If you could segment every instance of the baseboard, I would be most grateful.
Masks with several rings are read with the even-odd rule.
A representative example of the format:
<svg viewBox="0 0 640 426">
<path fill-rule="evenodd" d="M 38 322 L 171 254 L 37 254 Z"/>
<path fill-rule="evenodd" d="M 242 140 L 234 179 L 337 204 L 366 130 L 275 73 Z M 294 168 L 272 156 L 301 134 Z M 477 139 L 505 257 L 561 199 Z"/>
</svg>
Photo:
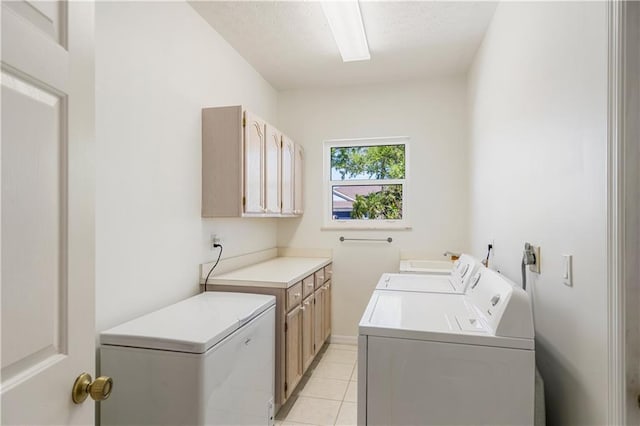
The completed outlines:
<svg viewBox="0 0 640 426">
<path fill-rule="evenodd" d="M 357 346 L 357 336 L 349 336 L 331 335 L 330 338 L 330 343 L 336 344 L 340 344 L 351 345 Z"/>
</svg>

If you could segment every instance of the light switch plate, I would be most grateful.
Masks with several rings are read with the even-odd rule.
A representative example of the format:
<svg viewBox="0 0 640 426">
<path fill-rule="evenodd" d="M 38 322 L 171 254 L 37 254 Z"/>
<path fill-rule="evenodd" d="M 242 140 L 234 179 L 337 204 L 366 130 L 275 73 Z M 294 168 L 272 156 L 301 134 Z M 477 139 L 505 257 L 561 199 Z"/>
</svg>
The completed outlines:
<svg viewBox="0 0 640 426">
<path fill-rule="evenodd" d="M 540 274 L 541 269 L 540 266 L 541 262 L 540 251 L 540 246 L 532 246 L 535 255 L 536 263 L 532 265 L 529 265 L 529 270 L 536 273 Z"/>
</svg>

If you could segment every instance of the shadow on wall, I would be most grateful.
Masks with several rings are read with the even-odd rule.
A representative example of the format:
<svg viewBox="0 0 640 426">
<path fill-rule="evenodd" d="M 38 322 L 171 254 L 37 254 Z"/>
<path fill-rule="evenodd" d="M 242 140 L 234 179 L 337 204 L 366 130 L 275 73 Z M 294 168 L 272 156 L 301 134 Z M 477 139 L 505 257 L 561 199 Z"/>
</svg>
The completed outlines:
<svg viewBox="0 0 640 426">
<path fill-rule="evenodd" d="M 564 397 L 567 392 L 575 392 L 585 388 L 579 383 L 577 370 L 572 368 L 570 360 L 563 358 L 561 354 L 553 351 L 553 346 L 543 338 L 536 336 L 536 363 L 544 382 L 547 425 L 552 426 L 569 424 L 569 419 L 562 418 L 562 414 L 568 412 L 580 411 L 584 407 L 576 406 L 567 406 L 567 403 L 573 401 L 580 401 L 580 405 L 588 405 L 597 403 L 597 401 L 588 401 L 588 394 L 574 395 L 572 399 Z M 600 425 L 594 420 L 591 424 L 596 425 Z M 551 423 L 550 419 L 555 419 Z"/>
<path fill-rule="evenodd" d="M 380 277 L 384 272 L 393 272 L 398 270 L 399 262 L 399 248 L 395 243 L 381 242 L 339 242 L 336 234 L 333 250 L 333 275 L 334 279 L 333 292 L 333 334 L 339 336 L 358 336 L 358 324 L 363 312 Z"/>
</svg>

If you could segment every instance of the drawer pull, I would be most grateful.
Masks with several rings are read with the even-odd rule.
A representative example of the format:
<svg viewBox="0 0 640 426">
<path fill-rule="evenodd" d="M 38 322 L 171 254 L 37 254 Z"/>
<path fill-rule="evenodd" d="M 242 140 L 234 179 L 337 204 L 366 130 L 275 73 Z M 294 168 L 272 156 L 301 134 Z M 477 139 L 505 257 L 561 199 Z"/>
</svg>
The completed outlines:
<svg viewBox="0 0 640 426">
<path fill-rule="evenodd" d="M 302 295 L 299 293 L 295 293 L 294 296 L 296 298 L 298 298 Z"/>
</svg>

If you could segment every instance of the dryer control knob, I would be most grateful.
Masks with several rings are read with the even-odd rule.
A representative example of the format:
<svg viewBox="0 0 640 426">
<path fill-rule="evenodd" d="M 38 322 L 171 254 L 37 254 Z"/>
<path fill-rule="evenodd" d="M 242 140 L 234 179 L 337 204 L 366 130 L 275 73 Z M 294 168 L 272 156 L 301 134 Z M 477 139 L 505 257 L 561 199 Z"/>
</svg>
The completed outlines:
<svg viewBox="0 0 640 426">
<path fill-rule="evenodd" d="M 493 296 L 491 300 L 491 302 L 492 306 L 496 306 L 500 299 L 500 294 L 496 294 L 498 295 Z"/>
</svg>

